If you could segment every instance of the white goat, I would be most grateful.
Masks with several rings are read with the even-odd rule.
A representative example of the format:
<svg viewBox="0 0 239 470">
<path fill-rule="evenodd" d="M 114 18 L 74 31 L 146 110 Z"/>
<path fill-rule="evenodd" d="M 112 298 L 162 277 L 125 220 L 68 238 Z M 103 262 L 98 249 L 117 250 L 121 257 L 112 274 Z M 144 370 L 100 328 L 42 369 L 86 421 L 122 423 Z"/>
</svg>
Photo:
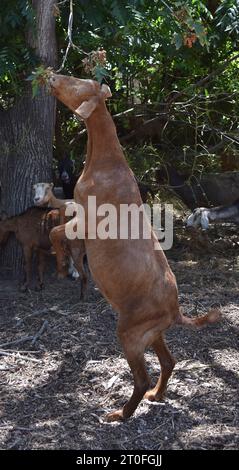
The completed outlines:
<svg viewBox="0 0 239 470">
<path fill-rule="evenodd" d="M 193 213 L 187 218 L 187 224 L 186 222 L 187 227 L 192 227 L 197 228 L 201 227 L 203 230 L 207 230 L 211 222 L 219 222 L 226 221 L 234 223 L 239 225 L 239 198 L 231 204 L 226 206 L 220 206 L 212 208 L 206 208 L 202 207 L 194 209 Z"/>
</svg>

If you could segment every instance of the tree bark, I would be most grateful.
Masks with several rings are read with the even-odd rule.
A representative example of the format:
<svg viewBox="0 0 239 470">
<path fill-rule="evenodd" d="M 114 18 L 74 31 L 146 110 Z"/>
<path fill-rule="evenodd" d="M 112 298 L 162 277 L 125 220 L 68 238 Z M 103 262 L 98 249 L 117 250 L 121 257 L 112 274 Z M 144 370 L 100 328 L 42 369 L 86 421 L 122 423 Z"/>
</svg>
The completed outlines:
<svg viewBox="0 0 239 470">
<path fill-rule="evenodd" d="M 2 211 L 9 217 L 20 214 L 33 205 L 33 184 L 40 181 L 50 181 L 52 177 L 52 147 L 55 119 L 55 99 L 48 94 L 46 90 L 41 89 L 39 95 L 33 99 L 29 84 L 26 84 L 26 94 L 9 110 L 0 112 L 0 215 Z M 39 63 L 54 67 L 56 60 L 55 18 L 53 14 L 53 6 L 56 0 L 33 0 L 32 3 L 36 13 L 36 32 L 29 33 L 27 41 L 29 46 L 34 47 L 39 58 Z M 14 275 L 18 274 L 22 267 L 22 250 L 13 236 L 9 240 L 4 248 L 0 247 L 0 265 L 4 268 L 11 268 Z"/>
</svg>

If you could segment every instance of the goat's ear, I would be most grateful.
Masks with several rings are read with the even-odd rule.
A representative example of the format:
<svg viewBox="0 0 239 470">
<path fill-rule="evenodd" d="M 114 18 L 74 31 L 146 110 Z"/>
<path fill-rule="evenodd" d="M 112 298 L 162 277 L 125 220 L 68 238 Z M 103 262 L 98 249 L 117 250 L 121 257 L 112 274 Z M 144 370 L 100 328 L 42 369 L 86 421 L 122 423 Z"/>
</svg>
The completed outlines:
<svg viewBox="0 0 239 470">
<path fill-rule="evenodd" d="M 203 230 L 207 230 L 209 226 L 209 222 L 208 213 L 207 211 L 202 211 L 201 216 L 201 226 Z"/>
<path fill-rule="evenodd" d="M 193 213 L 187 218 L 186 225 L 188 227 L 192 227 L 194 225 L 195 221 L 194 213 Z"/>
<path fill-rule="evenodd" d="M 54 187 L 54 183 L 52 183 L 54 182 L 50 183 L 50 188 L 52 189 Z"/>
<path fill-rule="evenodd" d="M 101 92 L 103 95 L 105 100 L 106 99 L 112 97 L 112 94 L 109 86 L 105 84 L 102 84 L 101 88 Z"/>
<path fill-rule="evenodd" d="M 97 101 L 95 99 L 91 99 L 88 101 L 83 101 L 81 105 L 74 111 L 75 113 L 76 114 L 83 119 L 87 119 L 92 113 L 95 109 L 97 105 Z"/>
</svg>

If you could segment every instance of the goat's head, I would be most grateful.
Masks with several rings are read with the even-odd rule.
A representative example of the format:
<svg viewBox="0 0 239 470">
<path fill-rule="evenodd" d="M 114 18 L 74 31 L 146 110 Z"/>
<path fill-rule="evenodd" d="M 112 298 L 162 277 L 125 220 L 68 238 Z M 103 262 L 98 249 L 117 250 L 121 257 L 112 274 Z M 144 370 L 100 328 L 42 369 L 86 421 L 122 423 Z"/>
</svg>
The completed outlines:
<svg viewBox="0 0 239 470">
<path fill-rule="evenodd" d="M 65 157 L 64 159 L 59 162 L 58 166 L 59 174 L 60 178 L 63 183 L 68 184 L 70 183 L 72 178 L 75 171 L 75 165 L 73 159 L 72 161 L 70 157 Z"/>
<path fill-rule="evenodd" d="M 112 96 L 110 89 L 106 84 L 101 85 L 97 82 L 93 80 L 80 79 L 68 76 L 58 75 L 52 72 L 49 77 L 49 82 L 53 96 L 55 96 L 74 112 L 76 115 L 85 120 L 90 117 L 92 113 L 101 102 Z"/>
<path fill-rule="evenodd" d="M 203 230 L 207 230 L 209 226 L 209 209 L 201 207 L 202 208 L 198 208 L 194 209 L 193 213 L 187 218 L 187 224 L 186 222 L 187 227 L 192 227 L 196 228 L 201 227 Z"/>
<path fill-rule="evenodd" d="M 34 193 L 34 205 L 38 206 L 42 206 L 48 203 L 52 194 L 53 183 L 38 183 L 33 185 Z"/>
</svg>

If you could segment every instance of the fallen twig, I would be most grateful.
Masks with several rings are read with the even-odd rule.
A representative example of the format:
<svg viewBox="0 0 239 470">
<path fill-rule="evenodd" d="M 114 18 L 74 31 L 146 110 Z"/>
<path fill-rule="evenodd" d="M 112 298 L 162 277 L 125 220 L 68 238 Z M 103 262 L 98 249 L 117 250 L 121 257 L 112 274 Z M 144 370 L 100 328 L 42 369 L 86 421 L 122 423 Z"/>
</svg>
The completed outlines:
<svg viewBox="0 0 239 470">
<path fill-rule="evenodd" d="M 26 354 L 42 354 L 42 351 L 32 350 L 14 350 L 6 348 L 3 350 L 4 349 L 0 349 L 0 351 L 5 352 L 15 353 Z"/>
<path fill-rule="evenodd" d="M 0 430 L 4 430 L 5 429 L 9 430 L 13 430 L 30 431 L 36 431 L 36 428 L 30 427 L 17 426 L 8 424 L 3 424 L 5 425 L 0 425 Z"/>
<path fill-rule="evenodd" d="M 32 314 L 28 316 L 34 316 L 47 314 L 52 310 L 49 308 L 43 308 L 45 309 L 37 310 L 31 313 Z M 28 318 L 27 316 L 26 318 Z"/>
<path fill-rule="evenodd" d="M 15 351 L 11 353 L 11 352 L 4 351 L 0 351 L 0 355 L 3 356 L 15 356 L 17 358 L 22 359 L 28 361 L 37 362 L 41 362 L 41 360 L 40 359 L 36 359 L 25 355 L 25 356 L 22 355 Z"/>
<path fill-rule="evenodd" d="M 33 340 L 34 336 L 26 335 L 28 336 L 25 336 L 17 340 L 16 340 L 9 342 L 4 343 L 0 345 L 0 349 L 4 349 L 3 348 L 8 346 L 15 345 L 23 343 L 27 341 L 29 341 Z"/>
<path fill-rule="evenodd" d="M 46 320 L 45 320 L 42 325 L 40 329 L 34 336 L 32 340 L 31 345 L 34 345 L 39 338 L 44 332 L 47 328 L 49 324 L 50 323 Z"/>
</svg>

